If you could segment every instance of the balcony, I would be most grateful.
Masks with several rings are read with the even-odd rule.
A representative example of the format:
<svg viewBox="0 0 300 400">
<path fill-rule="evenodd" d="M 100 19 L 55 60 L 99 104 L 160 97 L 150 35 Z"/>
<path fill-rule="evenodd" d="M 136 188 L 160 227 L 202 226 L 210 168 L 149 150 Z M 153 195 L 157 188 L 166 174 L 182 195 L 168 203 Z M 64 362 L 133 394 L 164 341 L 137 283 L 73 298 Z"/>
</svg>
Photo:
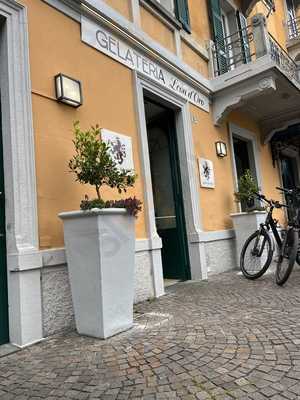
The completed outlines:
<svg viewBox="0 0 300 400">
<path fill-rule="evenodd" d="M 252 18 L 251 25 L 221 40 L 214 42 L 211 49 L 213 72 L 212 84 L 214 93 L 213 100 L 213 112 L 215 124 L 220 124 L 232 110 L 239 110 L 248 114 L 259 124 L 264 136 L 263 140 L 267 139 L 272 132 L 285 126 L 292 120 L 299 118 L 300 96 L 300 72 L 297 64 L 266 29 L 265 19 L 263 15 L 258 14 Z"/>
</svg>

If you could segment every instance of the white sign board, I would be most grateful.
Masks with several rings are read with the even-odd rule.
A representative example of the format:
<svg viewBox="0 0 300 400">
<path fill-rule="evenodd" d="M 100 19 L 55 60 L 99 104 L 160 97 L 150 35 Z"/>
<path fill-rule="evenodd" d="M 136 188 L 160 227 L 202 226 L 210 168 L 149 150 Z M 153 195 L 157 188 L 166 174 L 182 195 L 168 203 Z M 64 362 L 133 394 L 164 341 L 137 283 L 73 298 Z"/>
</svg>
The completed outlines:
<svg viewBox="0 0 300 400">
<path fill-rule="evenodd" d="M 212 161 L 206 159 L 200 158 L 199 161 L 200 181 L 201 187 L 208 188 L 215 188 L 215 182 L 213 165 Z"/>
<path fill-rule="evenodd" d="M 117 165 L 119 169 L 123 169 L 132 170 L 134 169 L 133 157 L 132 146 L 132 142 L 130 137 L 105 129 L 101 129 L 101 138 L 104 142 L 110 146 L 110 150 L 111 156 L 113 160 Z"/>
<path fill-rule="evenodd" d="M 81 37 L 82 41 L 93 47 L 133 70 L 135 70 L 152 80 L 169 89 L 196 106 L 208 112 L 209 112 L 209 98 L 174 76 L 158 64 L 141 54 L 119 39 L 99 24 L 82 17 L 81 24 Z"/>
</svg>

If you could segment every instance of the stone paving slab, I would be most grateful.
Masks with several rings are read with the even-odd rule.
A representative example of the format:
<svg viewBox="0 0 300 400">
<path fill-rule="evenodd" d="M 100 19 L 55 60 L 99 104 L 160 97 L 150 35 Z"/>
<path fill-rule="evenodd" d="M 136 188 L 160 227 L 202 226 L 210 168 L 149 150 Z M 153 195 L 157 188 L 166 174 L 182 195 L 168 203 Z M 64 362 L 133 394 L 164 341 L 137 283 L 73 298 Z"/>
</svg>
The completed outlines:
<svg viewBox="0 0 300 400">
<path fill-rule="evenodd" d="M 210 282 L 185 282 L 168 288 L 167 295 L 159 299 L 142 303 L 136 306 L 134 329 L 105 341 L 79 336 L 74 332 L 53 337 L 39 344 L 0 359 L 0 400 L 54 399 L 72 399 L 76 400 L 95 399 L 111 400 L 116 399 L 153 399 L 215 400 L 238 399 L 260 400 L 267 399 L 300 399 L 300 269 L 296 268 L 287 284 L 283 288 L 275 286 L 273 274 L 269 274 L 257 281 L 249 281 L 233 272 L 211 277 Z"/>
</svg>

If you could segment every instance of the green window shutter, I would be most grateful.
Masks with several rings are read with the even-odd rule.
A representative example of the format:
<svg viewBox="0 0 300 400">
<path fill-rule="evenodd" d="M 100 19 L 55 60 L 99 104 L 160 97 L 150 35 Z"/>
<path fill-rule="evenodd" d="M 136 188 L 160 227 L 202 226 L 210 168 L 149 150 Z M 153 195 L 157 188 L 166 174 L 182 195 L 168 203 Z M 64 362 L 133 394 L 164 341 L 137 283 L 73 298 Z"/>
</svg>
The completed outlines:
<svg viewBox="0 0 300 400">
<path fill-rule="evenodd" d="M 190 33 L 191 32 L 190 21 L 188 4 L 188 0 L 175 0 L 175 6 L 176 16 L 179 21 L 182 25 L 185 30 Z"/>
<path fill-rule="evenodd" d="M 216 59 L 218 67 L 218 73 L 221 74 L 227 72 L 228 70 L 226 51 L 226 44 L 224 40 L 224 34 L 222 17 L 220 4 L 220 0 L 208 0 L 209 6 L 209 12 L 213 37 L 215 43 L 216 55 Z"/>
<path fill-rule="evenodd" d="M 241 50 L 243 58 L 243 61 L 245 64 L 250 62 L 251 60 L 251 56 L 250 45 L 248 36 L 247 31 L 247 20 L 243 14 L 239 11 L 238 10 L 236 14 L 237 16 L 237 22 L 238 26 L 241 45 Z"/>
</svg>

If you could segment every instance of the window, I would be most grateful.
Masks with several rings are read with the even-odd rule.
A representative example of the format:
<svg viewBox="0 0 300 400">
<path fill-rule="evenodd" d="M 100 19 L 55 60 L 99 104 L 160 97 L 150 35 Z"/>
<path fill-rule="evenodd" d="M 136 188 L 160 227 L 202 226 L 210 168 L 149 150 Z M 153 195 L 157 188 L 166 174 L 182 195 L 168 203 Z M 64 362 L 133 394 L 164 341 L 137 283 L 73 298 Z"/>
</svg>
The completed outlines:
<svg viewBox="0 0 300 400">
<path fill-rule="evenodd" d="M 155 0 L 159 3 L 167 10 L 173 14 L 175 14 L 174 1 L 175 0 Z"/>
<path fill-rule="evenodd" d="M 292 0 L 286 0 L 287 9 L 288 15 L 288 19 L 291 20 L 296 18 L 296 15 L 294 1 Z"/>
<path fill-rule="evenodd" d="M 172 20 L 177 23 L 178 21 L 183 29 L 190 33 L 191 32 L 190 23 L 188 3 L 189 0 L 143 0 L 148 2 L 152 6 L 164 14 Z"/>
<path fill-rule="evenodd" d="M 209 0 L 210 8 L 210 15 L 212 32 L 215 46 L 215 71 L 216 75 L 220 75 L 234 68 L 243 63 L 247 63 L 251 61 L 250 49 L 247 28 L 247 20 L 240 11 L 234 9 L 228 1 L 224 0 Z"/>
<path fill-rule="evenodd" d="M 253 143 L 252 141 L 236 135 L 233 135 L 232 139 L 233 145 L 234 159 L 237 183 L 243 174 L 248 170 L 252 173 L 251 174 L 257 183 L 257 178 L 255 161 Z M 244 211 L 246 210 L 247 206 L 243 201 L 241 204 L 241 210 Z"/>
<path fill-rule="evenodd" d="M 291 39 L 299 39 L 300 35 L 300 0 L 286 0 L 287 21 L 288 33 L 288 38 Z"/>
</svg>

